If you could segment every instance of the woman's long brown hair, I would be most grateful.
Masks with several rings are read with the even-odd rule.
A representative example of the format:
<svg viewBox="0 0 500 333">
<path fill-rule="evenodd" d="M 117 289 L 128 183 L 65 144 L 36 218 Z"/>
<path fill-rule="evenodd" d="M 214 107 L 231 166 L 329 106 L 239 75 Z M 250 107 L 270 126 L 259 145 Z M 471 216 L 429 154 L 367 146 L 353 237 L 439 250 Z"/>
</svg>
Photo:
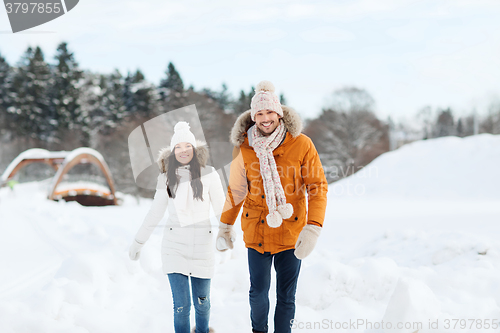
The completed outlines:
<svg viewBox="0 0 500 333">
<path fill-rule="evenodd" d="M 196 152 L 196 148 L 192 146 L 193 152 L 193 157 L 189 164 L 190 166 L 190 172 L 191 178 L 190 182 L 193 190 L 193 198 L 203 201 L 203 185 L 201 181 L 201 168 Z M 176 191 L 179 179 L 176 173 L 177 168 L 181 165 L 175 157 L 175 148 L 168 157 L 167 180 L 166 186 L 169 197 L 175 198 L 175 191 Z"/>
</svg>

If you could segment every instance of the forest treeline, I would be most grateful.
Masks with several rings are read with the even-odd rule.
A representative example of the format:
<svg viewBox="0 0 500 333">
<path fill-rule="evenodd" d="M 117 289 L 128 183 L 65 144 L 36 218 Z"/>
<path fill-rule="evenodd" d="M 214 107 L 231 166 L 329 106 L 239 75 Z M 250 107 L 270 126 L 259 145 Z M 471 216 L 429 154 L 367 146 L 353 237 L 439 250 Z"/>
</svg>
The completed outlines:
<svg viewBox="0 0 500 333">
<path fill-rule="evenodd" d="M 151 83 L 140 70 L 123 74 L 116 70 L 111 73 L 104 74 L 82 69 L 64 41 L 57 48 L 54 58 L 47 61 L 40 47 L 29 47 L 15 65 L 9 64 L 0 52 L 0 173 L 16 155 L 30 148 L 42 148 L 50 150 L 71 150 L 82 146 L 91 147 L 101 152 L 109 165 L 118 190 L 129 193 L 142 193 L 135 184 L 128 155 L 127 138 L 131 131 L 149 119 L 187 105 L 195 104 L 199 114 L 205 137 L 208 142 L 227 142 L 230 130 L 237 116 L 248 109 L 254 93 L 254 86 L 234 97 L 223 82 L 219 90 L 204 88 L 185 87 L 181 76 L 172 62 L 167 64 L 164 76 L 158 84 Z M 408 141 L 454 135 L 462 137 L 479 133 L 500 134 L 500 103 L 492 103 L 488 114 L 479 118 L 472 113 L 464 117 L 456 117 L 450 108 L 434 109 L 427 107 L 417 112 L 417 126 L 379 119 L 375 113 L 375 101 L 366 90 L 355 87 L 345 87 L 332 92 L 331 101 L 321 109 L 315 119 L 304 119 L 304 133 L 311 137 L 318 150 L 329 181 L 334 181 L 349 175 L 366 165 L 379 155 Z M 288 105 L 283 93 L 280 97 L 282 104 Z M 395 132 L 399 135 L 395 144 Z"/>
</svg>

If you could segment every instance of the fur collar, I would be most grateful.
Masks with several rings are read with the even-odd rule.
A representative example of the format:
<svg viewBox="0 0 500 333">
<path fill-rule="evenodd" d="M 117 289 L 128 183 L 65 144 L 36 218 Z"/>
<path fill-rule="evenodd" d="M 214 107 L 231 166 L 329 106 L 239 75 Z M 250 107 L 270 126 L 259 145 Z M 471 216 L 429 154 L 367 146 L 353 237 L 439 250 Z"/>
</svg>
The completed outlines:
<svg viewBox="0 0 500 333">
<path fill-rule="evenodd" d="M 207 143 L 200 140 L 196 140 L 197 147 L 196 150 L 196 156 L 198 159 L 201 168 L 205 168 L 209 155 Z M 159 168 L 161 173 L 166 173 L 168 166 L 168 157 L 171 153 L 170 147 L 167 147 L 160 150 L 157 161 Z"/>
<path fill-rule="evenodd" d="M 231 131 L 230 140 L 233 145 L 237 147 L 241 145 L 244 141 L 246 132 L 255 122 L 251 118 L 251 110 L 247 110 L 238 117 Z M 287 130 L 293 137 L 297 137 L 301 134 L 303 125 L 300 117 L 296 111 L 290 107 L 282 105 L 283 113 L 283 118 L 285 126 Z"/>
</svg>

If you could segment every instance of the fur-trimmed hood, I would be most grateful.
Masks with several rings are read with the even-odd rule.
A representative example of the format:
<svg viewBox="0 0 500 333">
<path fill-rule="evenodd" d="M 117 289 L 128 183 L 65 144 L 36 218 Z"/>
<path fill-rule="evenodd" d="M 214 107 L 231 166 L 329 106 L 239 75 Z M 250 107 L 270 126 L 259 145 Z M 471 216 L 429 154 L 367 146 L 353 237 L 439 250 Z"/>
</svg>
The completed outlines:
<svg viewBox="0 0 500 333">
<path fill-rule="evenodd" d="M 200 164 L 200 167 L 203 168 L 205 167 L 208 160 L 209 154 L 208 147 L 206 142 L 200 140 L 196 140 L 197 147 L 195 148 L 196 152 L 196 156 Z M 168 158 L 171 153 L 171 149 L 169 146 L 160 150 L 158 156 L 157 162 L 161 173 L 166 173 L 168 166 Z"/>
<path fill-rule="evenodd" d="M 245 134 L 250 127 L 256 123 L 251 119 L 251 110 L 247 110 L 238 117 L 231 131 L 230 138 L 231 143 L 235 146 L 238 147 L 243 143 L 245 138 Z M 293 136 L 291 137 L 296 137 L 300 135 L 303 127 L 301 118 L 298 114 L 293 108 L 282 105 L 283 113 L 283 117 L 284 123 L 286 130 Z"/>
</svg>

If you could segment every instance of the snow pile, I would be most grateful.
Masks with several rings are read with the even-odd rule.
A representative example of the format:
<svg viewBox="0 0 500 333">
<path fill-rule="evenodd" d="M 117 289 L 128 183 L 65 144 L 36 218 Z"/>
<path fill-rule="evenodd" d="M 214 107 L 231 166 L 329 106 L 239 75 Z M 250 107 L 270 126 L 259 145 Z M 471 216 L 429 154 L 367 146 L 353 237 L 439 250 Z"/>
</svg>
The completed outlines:
<svg viewBox="0 0 500 333">
<path fill-rule="evenodd" d="M 173 328 L 172 300 L 168 279 L 162 274 L 160 251 L 162 232 L 161 227 L 157 228 L 143 250 L 139 263 L 128 259 L 128 248 L 151 203 L 148 199 L 137 200 L 130 196 L 124 196 L 123 206 L 84 207 L 75 202 L 51 201 L 46 199 L 46 182 L 17 184 L 14 189 L 0 188 L 0 246 L 4 254 L 0 259 L 0 263 L 3 268 L 0 272 L 0 332 L 140 332 L 165 332 Z M 214 298 L 211 305 L 221 310 L 212 314 L 212 323 L 218 327 L 222 321 L 230 325 L 249 324 L 247 297 L 248 292 L 246 254 L 240 238 L 236 252 L 217 254 L 218 262 L 228 262 L 217 266 L 219 278 L 212 283 L 212 293 L 223 295 L 222 299 Z M 233 315 L 229 321 L 224 311 L 227 299 L 231 298 L 239 295 L 233 303 L 234 309 L 241 309 L 238 315 Z"/>
<path fill-rule="evenodd" d="M 372 163 L 379 168 L 380 178 L 365 178 L 366 192 L 360 196 L 336 196 L 331 185 L 325 224 L 316 249 L 311 256 L 303 260 L 296 298 L 296 316 L 292 332 L 443 332 L 497 332 L 499 329 L 484 329 L 487 319 L 490 326 L 500 320 L 500 248 L 499 199 L 493 185 L 499 185 L 496 173 L 486 168 L 480 173 L 471 172 L 480 164 L 497 163 L 499 137 L 482 135 L 468 139 L 445 138 L 416 143 L 382 156 Z M 168 279 L 162 274 L 160 248 L 163 229 L 157 228 L 143 250 L 139 262 L 129 261 L 127 250 L 151 204 L 151 200 L 124 196 L 123 206 L 84 207 L 74 202 L 54 202 L 46 199 L 46 183 L 26 183 L 0 190 L 0 332 L 173 332 L 173 306 Z M 251 332 L 248 299 L 249 282 L 246 255 L 237 221 L 238 238 L 234 251 L 216 254 L 216 273 L 211 289 L 212 306 L 211 325 L 219 332 Z M 428 179 L 415 172 L 431 167 L 436 172 L 450 173 L 448 177 Z M 271 290 L 270 332 L 273 331 L 273 307 L 276 301 L 274 275 Z M 448 194 L 454 179 L 459 179 L 466 190 L 456 187 Z M 441 159 L 439 168 L 426 162 L 432 156 Z M 351 177 L 335 184 L 358 181 Z M 405 188 L 413 188 L 412 194 L 404 195 Z M 458 150 L 464 153 L 452 158 Z M 419 152 L 420 158 L 411 158 Z"/>
<path fill-rule="evenodd" d="M 410 143 L 394 151 L 383 154 L 357 173 L 334 184 L 331 189 L 335 196 L 341 197 L 362 195 L 393 198 L 397 197 L 434 199 L 439 198 L 453 199 L 460 198 L 493 198 L 500 199 L 500 178 L 498 174 L 498 167 L 500 163 L 500 135 L 482 134 L 465 138 L 451 137 L 446 137 Z"/>
</svg>

